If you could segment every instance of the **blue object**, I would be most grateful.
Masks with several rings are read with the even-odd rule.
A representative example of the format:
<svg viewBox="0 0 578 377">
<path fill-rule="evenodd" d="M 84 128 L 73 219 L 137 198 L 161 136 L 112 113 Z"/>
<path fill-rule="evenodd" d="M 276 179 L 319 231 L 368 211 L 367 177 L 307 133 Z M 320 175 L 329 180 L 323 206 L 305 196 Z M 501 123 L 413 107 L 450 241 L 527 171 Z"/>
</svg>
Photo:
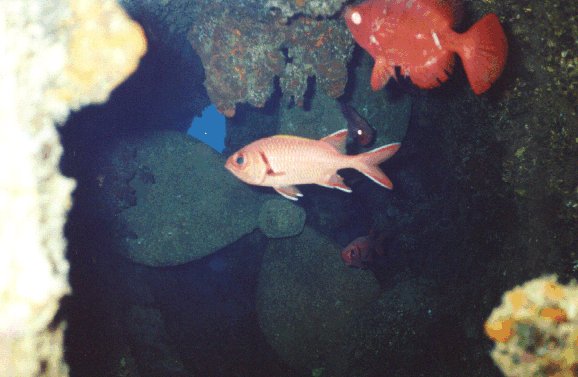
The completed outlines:
<svg viewBox="0 0 578 377">
<path fill-rule="evenodd" d="M 201 117 L 195 117 L 192 122 L 190 127 L 187 132 L 187 134 L 197 139 L 210 146 L 221 154 L 224 149 L 225 127 L 225 117 L 220 113 L 218 111 L 214 105 L 209 105 L 202 113 Z"/>
</svg>

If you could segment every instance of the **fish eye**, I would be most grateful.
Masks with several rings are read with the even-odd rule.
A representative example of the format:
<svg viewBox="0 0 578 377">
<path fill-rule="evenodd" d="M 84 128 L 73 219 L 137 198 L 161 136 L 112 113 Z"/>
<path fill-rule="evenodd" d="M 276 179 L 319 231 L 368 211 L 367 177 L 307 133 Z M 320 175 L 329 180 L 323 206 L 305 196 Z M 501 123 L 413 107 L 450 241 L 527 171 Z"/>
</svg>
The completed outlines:
<svg viewBox="0 0 578 377">
<path fill-rule="evenodd" d="M 244 160 L 244 156 L 242 155 L 238 155 L 236 159 L 235 160 L 236 164 L 239 165 L 243 165 L 245 161 Z"/>
<path fill-rule="evenodd" d="M 363 133 L 364 132 L 360 129 L 359 130 L 358 128 L 357 133 L 360 137 Z"/>
<path fill-rule="evenodd" d="M 351 251 L 351 257 L 355 257 L 356 255 L 356 251 L 357 250 L 353 249 Z"/>
<path fill-rule="evenodd" d="M 362 18 L 359 12 L 356 11 L 352 13 L 350 17 L 352 22 L 356 25 L 358 25 L 362 22 Z"/>
</svg>

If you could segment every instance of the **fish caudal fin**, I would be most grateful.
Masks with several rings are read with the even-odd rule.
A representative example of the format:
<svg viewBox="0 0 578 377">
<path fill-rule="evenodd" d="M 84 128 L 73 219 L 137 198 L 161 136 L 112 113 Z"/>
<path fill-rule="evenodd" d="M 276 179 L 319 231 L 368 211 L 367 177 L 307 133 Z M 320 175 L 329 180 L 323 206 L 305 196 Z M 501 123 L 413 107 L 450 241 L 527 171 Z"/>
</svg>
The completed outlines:
<svg viewBox="0 0 578 377">
<path fill-rule="evenodd" d="M 390 189 L 394 188 L 391 180 L 382 172 L 378 165 L 392 156 L 399 150 L 401 143 L 393 143 L 372 150 L 368 152 L 355 156 L 354 155 L 355 161 L 353 168 L 357 170 L 381 186 Z"/>
<path fill-rule="evenodd" d="M 491 13 L 486 15 L 476 23 L 465 33 L 457 36 L 455 43 L 455 50 L 462 60 L 467 77 L 474 92 L 478 95 L 483 93 L 490 88 L 493 83 L 498 79 L 504 69 L 507 58 L 508 48 L 508 43 L 503 29 L 497 16 Z"/>
</svg>

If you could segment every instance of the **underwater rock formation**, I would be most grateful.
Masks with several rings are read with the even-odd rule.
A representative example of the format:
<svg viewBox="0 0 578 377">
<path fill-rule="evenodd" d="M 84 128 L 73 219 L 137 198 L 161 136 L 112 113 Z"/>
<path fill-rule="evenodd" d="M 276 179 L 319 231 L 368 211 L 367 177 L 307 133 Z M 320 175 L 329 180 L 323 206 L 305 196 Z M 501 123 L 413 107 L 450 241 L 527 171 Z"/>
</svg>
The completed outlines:
<svg viewBox="0 0 578 377">
<path fill-rule="evenodd" d="M 136 194 L 136 205 L 129 206 L 118 214 L 119 224 L 121 229 L 122 245 L 119 249 L 122 254 L 135 262 L 151 266 L 165 266 L 183 264 L 210 254 L 228 245 L 262 225 L 266 234 L 271 237 L 288 237 L 300 232 L 305 221 L 305 210 L 295 205 L 289 209 L 275 201 L 268 201 L 263 211 L 262 206 L 268 199 L 277 198 L 276 194 L 259 192 L 240 182 L 224 169 L 225 158 L 210 147 L 185 135 L 174 132 L 162 132 L 148 135 L 144 139 L 127 141 L 111 154 L 113 160 L 125 154 L 126 148 L 136 150 L 135 160 L 130 162 L 137 167 L 129 184 Z M 126 163 L 119 160 L 116 170 L 128 169 Z M 289 216 L 281 220 L 280 215 Z"/>
<path fill-rule="evenodd" d="M 345 0 L 267 0 L 264 6 L 273 11 L 278 10 L 283 17 L 290 18 L 298 14 L 302 14 L 313 17 L 324 16 L 330 16 L 337 13 L 345 2 Z"/>
<path fill-rule="evenodd" d="M 146 41 L 140 27 L 129 19 L 113 0 L 95 2 L 79 0 L 65 1 L 24 0 L 3 2 L 0 14 L 0 97 L 0 210 L 0 298 L 0 374 L 7 376 L 65 376 L 69 373 L 63 357 L 64 322 L 54 319 L 63 295 L 69 294 L 68 263 L 64 257 L 66 244 L 63 234 L 65 216 L 71 205 L 71 193 L 76 183 L 60 174 L 59 163 L 62 151 L 55 125 L 64 121 L 71 110 L 88 103 L 106 101 L 111 90 L 133 72 L 146 48 Z"/>
<path fill-rule="evenodd" d="M 160 310 L 152 307 L 137 305 L 132 305 L 127 313 L 126 324 L 127 331 L 133 346 L 133 354 L 138 363 L 139 369 L 143 375 L 152 376 L 160 376 L 164 375 L 177 376 L 184 376 L 188 375 L 182 362 L 179 358 L 175 347 L 167 333 L 164 319 Z"/>
<path fill-rule="evenodd" d="M 305 224 L 305 218 L 306 214 L 304 209 L 284 199 L 275 198 L 265 201 L 259 210 L 258 223 L 260 230 L 269 238 L 278 238 L 289 237 L 297 235 L 302 231 Z"/>
<path fill-rule="evenodd" d="M 486 334 L 497 343 L 491 354 L 494 361 L 504 374 L 509 377 L 520 376 L 576 376 L 578 372 L 578 287 L 575 280 L 567 285 L 560 284 L 554 275 L 532 280 L 505 293 L 500 306 L 495 308 L 485 324 Z"/>
<path fill-rule="evenodd" d="M 258 284 L 257 307 L 261 328 L 267 340 L 283 359 L 293 367 L 303 372 L 309 373 L 316 368 L 325 368 L 328 376 L 342 376 L 346 370 L 347 360 L 347 350 L 352 328 L 351 323 L 356 321 L 361 309 L 371 301 L 376 298 L 379 292 L 379 286 L 372 274 L 350 269 L 343 264 L 339 256 L 341 247 L 307 226 L 297 238 L 270 240 L 264 256 Z"/>
<path fill-rule="evenodd" d="M 309 78 L 316 77 L 316 82 L 324 92 L 333 97 L 338 97 L 343 93 L 347 79 L 347 65 L 353 49 L 353 42 L 342 22 L 334 20 L 317 20 L 306 18 L 300 18 L 289 24 L 284 24 L 277 18 L 252 12 L 250 8 L 207 6 L 202 17 L 196 19 L 188 36 L 189 41 L 202 60 L 206 75 L 205 86 L 211 100 L 223 114 L 229 117 L 234 116 L 236 103 L 246 103 L 262 108 L 273 92 L 275 77 L 279 77 L 282 94 L 302 105 Z"/>
<path fill-rule="evenodd" d="M 229 117 L 234 115 L 236 102 L 245 102 L 261 108 L 273 92 L 273 77 L 282 73 L 284 64 L 284 58 L 279 48 L 283 41 L 284 36 L 276 30 L 276 25 L 262 22 L 257 22 L 246 14 L 240 15 L 233 9 L 217 7 L 207 11 L 206 18 L 200 20 L 196 20 L 189 34 L 189 40 L 202 61 L 205 69 L 205 86 L 211 100 L 216 106 L 218 110 Z"/>
<path fill-rule="evenodd" d="M 384 94 L 368 95 L 371 89 L 357 80 L 358 84 L 353 88 L 353 93 L 350 104 L 376 129 L 376 138 L 373 144 L 366 150 L 394 142 L 403 141 L 409 123 L 412 105 L 412 100 L 410 96 L 405 94 L 392 98 Z M 341 129 L 348 128 L 347 121 L 340 109 L 340 105 L 338 101 L 323 93 L 317 93 L 311 100 L 311 105 L 309 110 L 298 107 L 289 108 L 281 106 L 279 113 L 280 134 L 298 135 L 306 138 L 319 139 Z M 359 69 L 360 74 L 363 69 Z"/>
</svg>

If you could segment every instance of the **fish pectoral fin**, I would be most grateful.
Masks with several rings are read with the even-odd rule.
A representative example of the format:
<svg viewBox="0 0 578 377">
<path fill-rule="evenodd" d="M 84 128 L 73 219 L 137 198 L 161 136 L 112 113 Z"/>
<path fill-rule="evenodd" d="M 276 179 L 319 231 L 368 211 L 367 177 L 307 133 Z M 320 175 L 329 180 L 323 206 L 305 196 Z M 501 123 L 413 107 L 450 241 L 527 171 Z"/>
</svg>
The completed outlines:
<svg viewBox="0 0 578 377">
<path fill-rule="evenodd" d="M 304 196 L 296 186 L 290 185 L 292 186 L 281 186 L 273 187 L 279 194 L 288 199 L 296 201 L 298 198 Z"/>
<path fill-rule="evenodd" d="M 322 186 L 330 188 L 338 189 L 345 192 L 350 193 L 352 192 L 351 188 L 347 186 L 344 182 L 342 177 L 338 174 L 336 173 L 332 175 L 331 175 L 326 182 L 319 184 Z"/>
<path fill-rule="evenodd" d="M 375 62 L 372 72 L 370 81 L 372 89 L 375 91 L 382 89 L 389 80 L 395 73 L 390 65 L 386 61 L 384 58 L 380 58 L 378 57 Z"/>
<path fill-rule="evenodd" d="M 331 145 L 339 151 L 339 152 L 344 153 L 346 152 L 346 145 L 348 134 L 348 129 L 342 129 L 320 139 L 320 140 L 325 142 Z"/>
</svg>

